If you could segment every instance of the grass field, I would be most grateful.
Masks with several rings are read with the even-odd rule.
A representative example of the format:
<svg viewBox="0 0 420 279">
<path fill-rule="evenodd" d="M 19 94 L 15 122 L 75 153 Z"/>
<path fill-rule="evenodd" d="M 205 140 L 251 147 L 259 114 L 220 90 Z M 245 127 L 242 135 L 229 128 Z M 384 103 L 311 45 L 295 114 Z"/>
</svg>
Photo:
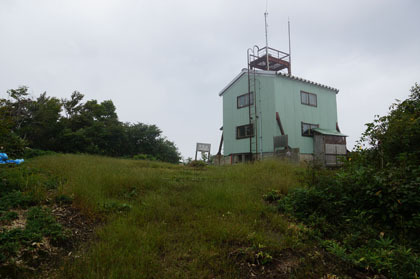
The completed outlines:
<svg viewBox="0 0 420 279">
<path fill-rule="evenodd" d="M 65 182 L 60 186 L 63 193 L 74 198 L 74 204 L 91 216 L 100 216 L 106 218 L 105 225 L 97 231 L 98 238 L 81 257 L 64 265 L 62 276 L 70 278 L 243 278 L 249 269 L 240 265 L 251 263 L 257 265 L 267 264 L 288 249 L 295 249 L 298 244 L 296 230 L 288 228 L 289 223 L 280 216 L 275 209 L 263 202 L 262 195 L 273 189 L 285 192 L 292 187 L 297 186 L 300 167 L 277 162 L 265 162 L 252 165 L 243 165 L 197 169 L 163 163 L 117 159 L 79 155 L 42 156 L 27 163 L 31 166 L 48 170 L 56 174 Z"/>
<path fill-rule="evenodd" d="M 25 165 L 10 169 L 9 180 L 16 180 L 23 192 L 23 197 L 29 197 L 44 207 L 51 207 L 51 198 L 57 202 L 72 200 L 72 206 L 78 208 L 88 220 L 101 220 L 95 231 L 95 236 L 73 252 L 73 256 L 60 259 L 57 272 L 49 273 L 61 278 L 320 278 L 334 272 L 336 265 L 308 236 L 308 230 L 303 226 L 294 224 L 278 213 L 277 207 L 264 201 L 263 196 L 274 190 L 278 193 L 286 193 L 289 189 L 300 186 L 300 179 L 305 173 L 305 167 L 277 161 L 269 161 L 220 167 L 209 166 L 198 168 L 148 161 L 119 159 L 86 155 L 53 155 L 37 157 L 27 161 Z M 17 179 L 20 167 L 25 175 Z M 50 231 L 43 233 L 47 238 Z M 19 235 L 23 235 L 24 231 L 18 231 Z"/>
</svg>

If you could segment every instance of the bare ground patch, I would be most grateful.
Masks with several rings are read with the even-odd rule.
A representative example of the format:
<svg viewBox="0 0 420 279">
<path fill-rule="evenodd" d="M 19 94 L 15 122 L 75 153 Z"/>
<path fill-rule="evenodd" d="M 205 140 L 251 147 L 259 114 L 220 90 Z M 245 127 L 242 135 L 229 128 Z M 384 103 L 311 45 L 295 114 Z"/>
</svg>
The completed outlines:
<svg viewBox="0 0 420 279">
<path fill-rule="evenodd" d="M 13 259 L 9 259 L 6 263 L 0 266 L 0 278 L 56 278 L 59 271 L 60 264 L 67 258 L 77 257 L 77 251 L 94 237 L 94 228 L 99 225 L 99 221 L 83 215 L 81 211 L 69 204 L 53 204 L 50 208 L 52 214 L 56 220 L 63 228 L 67 237 L 64 241 L 55 243 L 48 237 L 42 237 L 41 241 L 29 243 L 30 245 L 19 250 Z M 2 230 L 24 229 L 26 222 L 26 214 L 28 210 L 13 210 L 19 216 L 8 225 L 2 226 Z"/>
</svg>

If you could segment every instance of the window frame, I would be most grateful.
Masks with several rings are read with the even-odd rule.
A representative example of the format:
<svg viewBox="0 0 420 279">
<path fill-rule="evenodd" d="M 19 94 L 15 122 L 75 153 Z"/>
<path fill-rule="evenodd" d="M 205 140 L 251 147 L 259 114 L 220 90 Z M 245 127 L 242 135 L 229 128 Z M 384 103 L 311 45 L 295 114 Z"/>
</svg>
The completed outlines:
<svg viewBox="0 0 420 279">
<path fill-rule="evenodd" d="M 300 92 L 300 96 L 301 104 L 310 106 L 315 107 L 317 107 L 317 95 L 313 93 L 308 92 L 301 90 Z M 315 104 L 311 104 L 310 99 L 310 97 L 311 95 L 315 97 Z M 302 100 L 302 96 L 305 96 L 303 95 L 307 96 L 307 103 Z"/>
<path fill-rule="evenodd" d="M 315 124 L 303 122 L 301 122 L 301 135 L 304 137 L 313 137 L 313 132 L 310 131 L 315 128 L 319 128 L 319 124 Z M 303 130 L 304 125 L 309 125 L 309 133 L 308 135 L 304 134 L 304 128 Z"/>
<path fill-rule="evenodd" d="M 254 104 L 254 99 L 253 92 L 248 92 L 250 93 L 246 93 L 239 96 L 237 96 L 237 109 L 238 109 L 242 108 L 247 107 Z M 247 104 L 242 106 L 241 107 L 239 101 L 241 97 L 245 97 L 245 100 L 247 100 Z M 252 95 L 252 99 L 251 97 Z M 247 97 L 249 98 L 246 98 Z"/>
<path fill-rule="evenodd" d="M 236 139 L 240 139 L 249 138 L 254 136 L 254 129 L 253 124 L 246 124 L 244 125 L 236 126 Z M 243 127 L 245 127 L 245 134 L 244 136 L 240 136 L 239 133 L 239 129 Z M 250 135 L 246 135 L 247 127 L 251 127 L 251 133 Z"/>
</svg>

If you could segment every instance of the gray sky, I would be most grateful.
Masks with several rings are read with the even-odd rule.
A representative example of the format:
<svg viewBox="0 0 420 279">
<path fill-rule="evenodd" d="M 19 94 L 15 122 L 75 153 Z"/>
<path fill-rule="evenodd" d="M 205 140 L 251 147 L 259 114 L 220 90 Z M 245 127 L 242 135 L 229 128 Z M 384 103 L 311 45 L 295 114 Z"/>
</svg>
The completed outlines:
<svg viewBox="0 0 420 279">
<path fill-rule="evenodd" d="M 86 99 L 113 100 L 121 121 L 156 124 L 170 140 L 174 141 L 184 157 L 193 157 L 196 141 L 211 143 L 214 154 L 217 150 L 221 134 L 219 129 L 222 124 L 222 100 L 218 95 L 219 91 L 246 66 L 246 48 L 264 44 L 264 13 L 266 4 L 265 0 L 171 0 L 138 1 L 130 0 L 76 0 L 68 1 L 46 0 L 0 0 L 0 96 L 4 98 L 7 90 L 23 85 L 29 86 L 34 97 L 47 90 L 48 95 L 67 99 L 74 90 L 82 91 Z M 281 1 L 269 0 L 269 46 L 287 51 L 287 18 L 290 17 L 292 26 L 292 69 L 294 75 L 340 89 L 337 96 L 339 125 L 343 133 L 348 134 L 348 146 L 350 149 L 364 130 L 364 124 L 373 120 L 374 114 L 385 115 L 393 100 L 406 98 L 412 85 L 420 80 L 420 0 L 364 0 L 342 1 L 333 0 Z"/>
</svg>

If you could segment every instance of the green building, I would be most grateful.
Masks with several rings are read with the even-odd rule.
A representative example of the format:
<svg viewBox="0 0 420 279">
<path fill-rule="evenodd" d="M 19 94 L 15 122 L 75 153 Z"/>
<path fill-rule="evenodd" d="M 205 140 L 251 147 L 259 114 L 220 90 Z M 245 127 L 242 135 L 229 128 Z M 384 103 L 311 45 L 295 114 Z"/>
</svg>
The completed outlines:
<svg viewBox="0 0 420 279">
<path fill-rule="evenodd" d="M 331 87 L 290 75 L 290 64 L 286 61 L 282 67 L 279 63 L 279 59 L 269 62 L 274 56 L 269 54 L 258 56 L 249 65 L 248 69 L 243 69 L 219 94 L 223 99 L 223 147 L 223 157 L 220 153 L 221 149 L 219 147 L 219 163 L 221 157 L 223 163 L 234 163 L 276 156 L 284 156 L 293 158 L 299 161 L 316 159 L 326 165 L 338 165 L 337 157 L 346 154 L 345 135 L 341 134 L 338 127 L 336 95 L 338 94 L 338 90 Z M 289 73 L 283 73 L 275 69 L 289 69 Z"/>
</svg>

